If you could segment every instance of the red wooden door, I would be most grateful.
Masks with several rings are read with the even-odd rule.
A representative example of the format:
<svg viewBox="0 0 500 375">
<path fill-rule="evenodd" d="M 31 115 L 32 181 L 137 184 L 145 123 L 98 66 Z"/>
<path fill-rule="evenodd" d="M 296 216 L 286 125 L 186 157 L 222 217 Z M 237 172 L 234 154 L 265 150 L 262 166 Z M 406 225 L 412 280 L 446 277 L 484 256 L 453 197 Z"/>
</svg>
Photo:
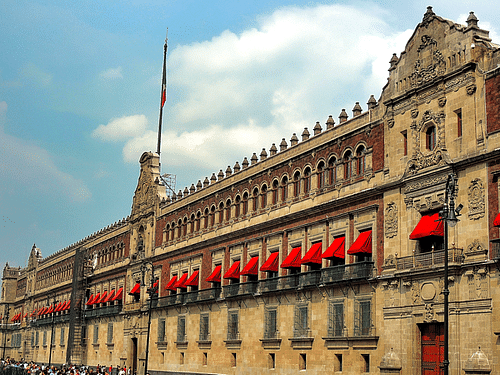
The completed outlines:
<svg viewBox="0 0 500 375">
<path fill-rule="evenodd" d="M 436 323 L 438 324 L 425 324 L 421 326 L 422 359 L 421 363 L 422 375 L 440 375 L 444 373 L 443 371 L 442 364 L 444 357 L 444 324 Z"/>
</svg>

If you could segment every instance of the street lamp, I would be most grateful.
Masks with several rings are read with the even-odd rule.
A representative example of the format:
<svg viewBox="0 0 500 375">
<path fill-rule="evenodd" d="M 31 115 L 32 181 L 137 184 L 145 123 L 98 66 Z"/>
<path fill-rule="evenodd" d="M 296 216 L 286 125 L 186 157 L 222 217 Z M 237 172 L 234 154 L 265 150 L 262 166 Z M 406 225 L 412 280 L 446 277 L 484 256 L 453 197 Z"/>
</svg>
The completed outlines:
<svg viewBox="0 0 500 375">
<path fill-rule="evenodd" d="M 455 226 L 459 220 L 456 216 L 460 216 L 460 212 L 463 207 L 462 203 L 455 209 L 455 196 L 456 182 L 454 174 L 450 173 L 447 180 L 445 192 L 445 198 L 443 210 L 439 213 L 444 225 L 444 287 L 443 291 L 444 299 L 444 347 L 443 370 L 443 375 L 448 375 L 449 371 L 449 297 L 448 266 L 448 227 L 455 227 Z"/>
<path fill-rule="evenodd" d="M 4 336 L 3 341 L 3 351 L 2 358 L 5 359 L 6 340 L 7 326 L 9 319 L 9 309 L 8 304 L 4 304 L 4 317 L 3 332 Z"/>
<path fill-rule="evenodd" d="M 49 352 L 48 367 L 50 370 L 51 365 L 52 347 L 53 343 L 54 329 L 54 318 L 55 314 L 54 310 L 56 302 L 55 296 L 54 294 L 53 301 L 52 310 L 51 314 L 52 318 L 51 325 L 51 334 L 50 341 Z M 50 302 L 48 297 L 48 299 L 48 305 Z"/>
<path fill-rule="evenodd" d="M 150 332 L 152 309 L 152 304 L 153 298 L 155 294 L 158 290 L 158 286 L 155 286 L 156 280 L 154 276 L 154 265 L 150 262 L 144 262 L 141 266 L 142 279 L 141 280 L 141 286 L 144 287 L 146 286 L 145 281 L 145 274 L 150 267 L 151 272 L 150 287 L 146 290 L 149 296 L 148 322 L 147 329 L 147 336 L 145 358 L 145 364 L 144 375 L 148 375 L 148 364 L 149 350 Z"/>
</svg>

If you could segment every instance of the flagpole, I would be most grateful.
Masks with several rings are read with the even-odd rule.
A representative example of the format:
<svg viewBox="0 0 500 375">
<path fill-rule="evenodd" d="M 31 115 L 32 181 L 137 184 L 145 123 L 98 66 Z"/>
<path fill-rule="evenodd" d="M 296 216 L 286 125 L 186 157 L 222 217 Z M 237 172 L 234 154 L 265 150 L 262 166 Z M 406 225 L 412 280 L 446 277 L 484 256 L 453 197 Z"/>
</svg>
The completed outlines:
<svg viewBox="0 0 500 375">
<path fill-rule="evenodd" d="M 163 107 L 166 100 L 166 94 L 167 96 L 166 89 L 167 91 L 166 84 L 166 56 L 167 52 L 168 32 L 168 27 L 165 41 L 164 46 L 163 66 L 162 79 L 162 87 L 160 105 L 159 123 L 158 132 L 157 154 L 160 155 L 161 143 L 162 120 Z"/>
</svg>

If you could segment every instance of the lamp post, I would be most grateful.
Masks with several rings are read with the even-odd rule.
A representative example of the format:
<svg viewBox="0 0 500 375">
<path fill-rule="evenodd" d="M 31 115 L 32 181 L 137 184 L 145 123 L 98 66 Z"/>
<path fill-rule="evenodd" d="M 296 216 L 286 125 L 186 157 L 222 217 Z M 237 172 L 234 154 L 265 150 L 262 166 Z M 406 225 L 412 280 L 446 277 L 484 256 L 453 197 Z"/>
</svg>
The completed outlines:
<svg viewBox="0 0 500 375">
<path fill-rule="evenodd" d="M 440 213 L 440 215 L 444 225 L 444 287 L 443 291 L 444 299 L 444 347 L 443 370 L 444 375 L 449 375 L 449 298 L 448 265 L 449 262 L 448 257 L 448 227 L 455 227 L 459 219 L 457 218 L 463 206 L 460 204 L 455 210 L 455 197 L 454 197 L 456 186 L 456 182 L 454 174 L 450 173 L 447 180 L 445 192 L 445 200 L 443 209 Z"/>
<path fill-rule="evenodd" d="M 3 336 L 4 334 L 3 341 L 3 351 L 2 358 L 5 359 L 6 340 L 7 326 L 9 318 L 9 309 L 8 304 L 4 304 L 4 313 Z"/>
<path fill-rule="evenodd" d="M 141 266 L 142 278 L 141 282 L 141 286 L 146 287 L 145 280 L 145 275 L 149 267 L 151 271 L 150 287 L 146 290 L 149 296 L 148 320 L 147 331 L 147 336 L 145 356 L 145 364 L 144 375 L 148 375 L 148 364 L 149 350 L 150 332 L 152 309 L 152 304 L 153 298 L 155 294 L 158 290 L 158 288 L 155 284 L 156 280 L 154 276 L 154 265 L 150 262 L 144 262 Z"/>
<path fill-rule="evenodd" d="M 51 365 L 52 347 L 53 343 L 54 329 L 54 314 L 55 316 L 54 309 L 56 301 L 55 296 L 54 294 L 53 301 L 53 308 L 51 314 L 52 319 L 51 324 L 51 334 L 50 339 L 49 352 L 48 367 L 50 370 Z M 49 299 L 48 298 L 48 303 L 50 303 Z"/>
</svg>

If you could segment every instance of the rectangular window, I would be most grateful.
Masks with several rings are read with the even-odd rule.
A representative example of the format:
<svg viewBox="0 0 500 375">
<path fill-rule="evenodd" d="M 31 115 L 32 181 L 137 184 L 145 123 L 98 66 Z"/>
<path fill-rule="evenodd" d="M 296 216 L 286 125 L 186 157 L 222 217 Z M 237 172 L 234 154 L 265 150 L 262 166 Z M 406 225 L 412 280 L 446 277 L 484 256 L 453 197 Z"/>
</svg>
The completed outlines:
<svg viewBox="0 0 500 375">
<path fill-rule="evenodd" d="M 109 344 L 113 343 L 113 323 L 108 323 L 107 336 L 107 343 L 109 343 Z"/>
<path fill-rule="evenodd" d="M 296 306 L 295 310 L 294 329 L 294 337 L 309 337 L 308 320 L 308 306 Z"/>
<path fill-rule="evenodd" d="M 47 331 L 44 331 L 43 334 L 43 346 L 47 346 Z"/>
<path fill-rule="evenodd" d="M 63 326 L 60 331 L 60 346 L 66 345 L 65 344 L 65 330 Z"/>
<path fill-rule="evenodd" d="M 368 354 L 362 354 L 362 357 L 364 361 L 364 372 L 370 372 L 370 355 Z"/>
<path fill-rule="evenodd" d="M 269 367 L 270 369 L 274 369 L 276 368 L 275 353 L 269 353 Z"/>
<path fill-rule="evenodd" d="M 237 354 L 235 353 L 231 353 L 231 365 L 232 367 L 236 367 L 237 365 Z"/>
<path fill-rule="evenodd" d="M 208 354 L 207 352 L 203 352 L 202 364 L 203 366 L 207 366 L 208 364 Z"/>
<path fill-rule="evenodd" d="M 209 327 L 209 314 L 201 314 L 200 317 L 200 329 L 199 340 L 202 341 L 208 341 L 210 340 Z"/>
<path fill-rule="evenodd" d="M 177 335 L 177 342 L 182 343 L 183 343 L 187 342 L 186 333 L 186 317 L 184 316 L 178 316 Z"/>
<path fill-rule="evenodd" d="M 38 346 L 39 344 L 39 331 L 36 331 L 35 336 L 35 346 Z"/>
<path fill-rule="evenodd" d="M 336 354 L 337 363 L 336 370 L 337 371 L 342 372 L 343 370 L 343 361 L 342 354 Z"/>
<path fill-rule="evenodd" d="M 98 339 L 99 327 L 98 325 L 94 325 L 94 331 L 93 340 L 93 344 L 97 344 L 98 343 Z"/>
<path fill-rule="evenodd" d="M 269 308 L 265 310 L 265 321 L 264 334 L 264 338 L 269 339 L 273 339 L 278 337 L 277 320 L 277 309 L 275 308 Z"/>
<path fill-rule="evenodd" d="M 158 320 L 157 337 L 157 341 L 160 342 L 164 342 L 165 340 L 165 319 L 163 318 L 159 318 Z"/>
<path fill-rule="evenodd" d="M 463 110 L 459 109 L 455 111 L 457 118 L 457 137 L 461 137 L 462 135 L 462 111 Z"/>
<path fill-rule="evenodd" d="M 299 353 L 299 370 L 306 370 L 307 368 L 307 358 L 305 353 L 301 353 L 300 355 Z"/>
<path fill-rule="evenodd" d="M 363 300 L 356 303 L 355 320 L 354 332 L 355 336 L 368 336 L 372 335 L 372 330 L 371 307 L 371 300 Z"/>
<path fill-rule="evenodd" d="M 403 151 L 405 157 L 408 153 L 408 145 L 407 132 L 406 130 L 402 132 L 403 140 Z"/>
<path fill-rule="evenodd" d="M 341 302 L 331 302 L 329 306 L 329 328 L 328 337 L 340 337 L 344 336 L 344 304 Z"/>
<path fill-rule="evenodd" d="M 35 332 L 32 331 L 31 336 L 31 346 L 34 347 L 35 345 Z"/>
<path fill-rule="evenodd" d="M 228 313 L 228 324 L 227 339 L 230 340 L 238 340 L 239 338 L 239 333 L 238 326 L 239 320 L 238 311 L 231 311 L 229 312 Z"/>
</svg>

